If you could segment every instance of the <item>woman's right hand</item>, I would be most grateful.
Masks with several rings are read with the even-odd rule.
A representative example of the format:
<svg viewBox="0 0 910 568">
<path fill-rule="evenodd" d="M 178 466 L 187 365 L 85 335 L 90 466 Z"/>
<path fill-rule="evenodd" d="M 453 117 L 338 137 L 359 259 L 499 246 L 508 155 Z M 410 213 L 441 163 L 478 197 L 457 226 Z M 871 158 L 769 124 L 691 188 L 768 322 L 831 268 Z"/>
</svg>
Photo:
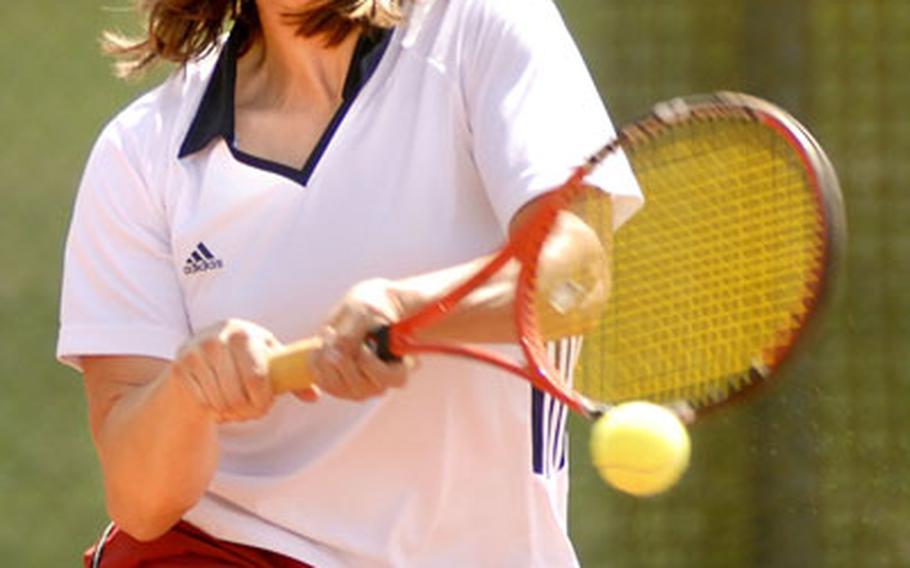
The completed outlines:
<svg viewBox="0 0 910 568">
<path fill-rule="evenodd" d="M 91 356 L 82 358 L 92 433 L 104 473 L 106 500 L 111 516 L 124 531 L 141 540 L 152 540 L 165 533 L 191 508 L 196 505 L 211 483 L 219 462 L 218 423 L 252 420 L 264 416 L 272 406 L 275 396 L 267 373 L 269 356 L 282 346 L 271 332 L 253 323 L 240 320 L 228 320 L 205 329 L 186 341 L 173 361 L 145 356 Z"/>
<path fill-rule="evenodd" d="M 206 328 L 184 344 L 172 364 L 172 376 L 191 392 L 200 406 L 211 412 L 216 422 L 238 422 L 259 418 L 267 413 L 274 401 L 274 394 L 268 375 L 268 357 L 281 347 L 280 343 L 267 329 L 248 321 L 232 319 Z"/>
</svg>

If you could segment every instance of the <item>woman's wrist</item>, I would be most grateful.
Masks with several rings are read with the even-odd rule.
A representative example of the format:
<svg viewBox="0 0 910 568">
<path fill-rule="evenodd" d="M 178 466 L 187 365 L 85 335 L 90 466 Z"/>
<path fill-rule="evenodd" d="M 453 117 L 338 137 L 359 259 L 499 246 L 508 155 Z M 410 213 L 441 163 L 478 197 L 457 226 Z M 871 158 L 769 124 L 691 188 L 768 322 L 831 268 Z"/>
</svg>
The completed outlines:
<svg viewBox="0 0 910 568">
<path fill-rule="evenodd" d="M 389 295 L 393 303 L 397 308 L 399 319 L 404 319 L 415 313 L 428 303 L 433 299 L 432 291 L 426 289 L 426 283 L 417 278 L 407 278 L 400 280 L 391 280 L 387 283 Z"/>
</svg>

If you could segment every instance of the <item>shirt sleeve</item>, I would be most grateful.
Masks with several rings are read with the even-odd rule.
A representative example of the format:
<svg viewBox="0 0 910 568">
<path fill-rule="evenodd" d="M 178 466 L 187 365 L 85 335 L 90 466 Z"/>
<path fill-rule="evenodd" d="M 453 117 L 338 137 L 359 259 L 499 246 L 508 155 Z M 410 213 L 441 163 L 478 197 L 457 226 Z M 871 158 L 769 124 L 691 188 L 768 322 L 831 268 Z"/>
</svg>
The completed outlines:
<svg viewBox="0 0 910 568">
<path fill-rule="evenodd" d="M 66 245 L 57 356 L 63 362 L 80 370 L 80 357 L 86 355 L 137 355 L 172 359 L 180 345 L 189 334 L 189 326 L 172 257 L 164 207 L 141 174 L 139 152 L 130 150 L 126 135 L 114 126 L 108 126 L 98 140 L 91 154 L 80 185 Z"/>
<path fill-rule="evenodd" d="M 582 58 L 552 0 L 493 0 L 474 3 L 476 12 L 468 25 L 462 80 L 473 143 L 474 156 L 499 221 L 505 228 L 520 207 L 541 193 L 561 185 L 574 169 L 615 135 L 615 130 Z M 642 195 L 626 157 L 620 153 L 610 156 L 586 181 L 610 193 L 614 200 L 614 226 L 618 227 L 642 204 Z"/>
</svg>

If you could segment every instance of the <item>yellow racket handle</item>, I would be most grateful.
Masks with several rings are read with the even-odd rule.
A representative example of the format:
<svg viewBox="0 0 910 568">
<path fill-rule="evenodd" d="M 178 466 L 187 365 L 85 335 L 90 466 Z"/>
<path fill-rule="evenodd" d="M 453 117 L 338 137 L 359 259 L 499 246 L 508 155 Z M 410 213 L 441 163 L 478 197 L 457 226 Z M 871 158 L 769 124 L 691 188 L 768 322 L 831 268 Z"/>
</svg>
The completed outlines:
<svg viewBox="0 0 910 568">
<path fill-rule="evenodd" d="M 322 344 L 321 339 L 315 337 L 301 340 L 287 345 L 269 360 L 269 376 L 273 390 L 276 394 L 306 389 L 313 385 L 314 381 L 310 364 L 310 355 L 315 351 L 321 348 Z"/>
</svg>

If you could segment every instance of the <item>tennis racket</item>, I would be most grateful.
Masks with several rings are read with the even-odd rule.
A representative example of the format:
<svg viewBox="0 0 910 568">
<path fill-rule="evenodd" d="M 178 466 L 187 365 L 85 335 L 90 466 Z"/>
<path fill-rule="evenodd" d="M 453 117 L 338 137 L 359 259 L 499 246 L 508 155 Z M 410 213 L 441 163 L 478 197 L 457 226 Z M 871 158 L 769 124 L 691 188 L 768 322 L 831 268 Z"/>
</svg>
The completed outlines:
<svg viewBox="0 0 910 568">
<path fill-rule="evenodd" d="M 841 264 L 846 235 L 844 212 L 836 174 L 820 146 L 794 118 L 768 102 L 738 93 L 717 94 L 676 99 L 655 105 L 650 114 L 622 128 L 614 138 L 576 170 L 562 186 L 542 197 L 531 219 L 517 231 L 484 268 L 445 297 L 407 318 L 377 331 L 369 340 L 381 357 L 389 361 L 410 354 L 444 354 L 471 358 L 507 370 L 560 400 L 583 417 L 597 418 L 615 404 L 634 399 L 660 403 L 685 402 L 699 415 L 765 385 L 806 340 L 808 330 L 817 324 Z M 562 211 L 571 211 L 602 237 L 605 250 L 611 246 L 611 202 L 608 194 L 585 186 L 585 178 L 612 154 L 625 153 L 647 200 L 644 208 L 617 232 L 612 244 L 612 274 L 592 272 L 596 262 L 583 262 L 555 278 L 538 271 L 539 256 Z M 515 295 L 515 323 L 523 356 L 513 360 L 476 345 L 420 342 L 415 333 L 442 318 L 511 260 L 521 264 Z M 275 390 L 285 391 L 309 387 L 308 352 L 319 345 L 312 339 L 290 345 L 269 364 Z M 548 355 L 547 340 L 584 335 L 573 379 L 558 371 Z M 593 311 L 579 299 L 612 279 L 610 300 Z"/>
</svg>

